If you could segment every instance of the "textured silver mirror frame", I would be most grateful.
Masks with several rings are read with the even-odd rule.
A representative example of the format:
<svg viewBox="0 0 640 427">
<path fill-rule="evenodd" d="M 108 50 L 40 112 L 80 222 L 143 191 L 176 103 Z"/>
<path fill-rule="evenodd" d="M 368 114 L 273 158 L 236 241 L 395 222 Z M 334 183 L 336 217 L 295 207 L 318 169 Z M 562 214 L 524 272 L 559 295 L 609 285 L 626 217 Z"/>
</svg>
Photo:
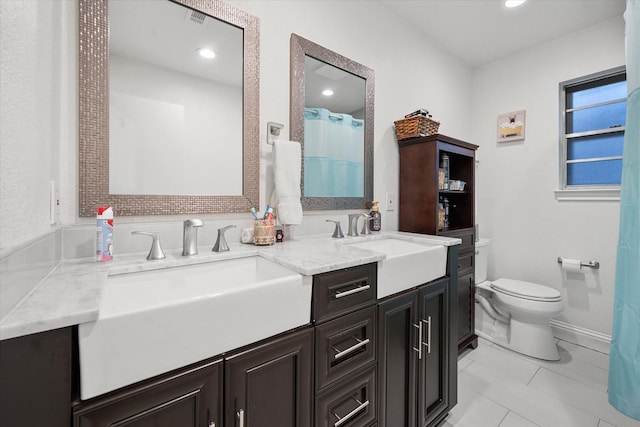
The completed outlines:
<svg viewBox="0 0 640 427">
<path fill-rule="evenodd" d="M 171 0 L 244 29 L 243 124 L 243 192 L 242 196 L 128 195 L 109 194 L 109 164 L 108 35 L 108 0 L 79 0 L 79 209 L 79 217 L 95 217 L 98 206 L 111 205 L 118 216 L 137 216 L 245 212 L 259 203 L 259 19 L 218 0 Z"/>
<path fill-rule="evenodd" d="M 374 109 L 375 75 L 373 70 L 352 60 L 303 38 L 292 33 L 290 43 L 291 56 L 290 71 L 290 138 L 301 143 L 304 157 L 304 114 L 305 92 L 305 55 L 309 56 L 342 69 L 365 79 L 365 110 L 364 153 L 364 198 L 348 197 L 304 197 L 304 159 L 302 165 L 301 192 L 303 196 L 301 200 L 304 210 L 328 210 L 361 209 L 368 208 L 373 198 L 374 140 Z"/>
</svg>

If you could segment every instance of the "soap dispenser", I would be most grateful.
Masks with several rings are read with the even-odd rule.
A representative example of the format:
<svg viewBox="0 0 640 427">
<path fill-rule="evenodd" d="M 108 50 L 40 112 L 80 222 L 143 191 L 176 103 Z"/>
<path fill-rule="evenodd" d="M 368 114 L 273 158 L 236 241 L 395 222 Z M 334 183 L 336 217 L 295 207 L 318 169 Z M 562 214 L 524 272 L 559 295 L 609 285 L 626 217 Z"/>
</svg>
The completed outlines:
<svg viewBox="0 0 640 427">
<path fill-rule="evenodd" d="M 373 218 L 370 222 L 370 227 L 371 231 L 380 231 L 381 229 L 381 214 L 379 211 L 378 205 L 379 201 L 372 201 L 372 205 L 370 213 L 370 217 Z"/>
</svg>

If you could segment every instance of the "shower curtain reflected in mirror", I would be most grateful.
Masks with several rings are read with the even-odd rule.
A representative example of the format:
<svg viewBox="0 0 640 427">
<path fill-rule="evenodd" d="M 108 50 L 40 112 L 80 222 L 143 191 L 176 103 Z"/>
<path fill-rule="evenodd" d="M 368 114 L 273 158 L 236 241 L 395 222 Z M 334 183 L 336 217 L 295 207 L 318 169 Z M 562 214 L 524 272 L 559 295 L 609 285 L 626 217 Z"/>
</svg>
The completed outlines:
<svg viewBox="0 0 640 427">
<path fill-rule="evenodd" d="M 316 108 L 304 107 L 304 197 L 364 197 L 364 120 L 355 118 L 349 114 L 335 113 L 323 108 Z"/>
</svg>

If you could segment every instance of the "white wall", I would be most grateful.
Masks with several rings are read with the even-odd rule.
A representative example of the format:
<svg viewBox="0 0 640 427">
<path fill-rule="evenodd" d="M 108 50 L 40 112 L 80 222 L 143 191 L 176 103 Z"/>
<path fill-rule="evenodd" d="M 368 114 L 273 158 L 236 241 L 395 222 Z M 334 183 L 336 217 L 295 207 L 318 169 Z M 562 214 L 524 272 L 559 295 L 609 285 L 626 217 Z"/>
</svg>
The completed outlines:
<svg viewBox="0 0 640 427">
<path fill-rule="evenodd" d="M 612 308 L 616 251 L 619 220 L 619 202 L 557 201 L 553 192 L 559 185 L 559 82 L 601 71 L 625 64 L 624 49 L 624 20 L 618 17 L 582 31 L 523 52 L 474 71 L 473 78 L 472 105 L 473 141 L 480 146 L 477 165 L 478 189 L 477 219 L 481 236 L 493 239 L 488 278 L 505 277 L 547 284 L 560 290 L 568 305 L 559 321 L 605 334 L 611 334 Z M 495 136 L 497 114 L 526 109 L 526 141 L 497 144 Z M 599 261 L 601 266 L 599 271 L 586 270 L 585 274 L 568 274 L 559 269 L 557 256 Z"/>
<path fill-rule="evenodd" d="M 0 72 L 0 243 L 2 248 L 26 241 L 50 231 L 49 216 L 49 182 L 58 179 L 60 141 L 61 137 L 60 116 L 69 113 L 60 109 L 62 71 L 60 57 L 64 51 L 62 32 L 64 18 L 60 5 L 54 2 L 9 0 L 0 2 L 0 45 L 1 51 Z"/>
<path fill-rule="evenodd" d="M 229 144 L 228 141 L 240 141 L 243 135 L 242 108 L 242 85 L 230 85 L 198 77 L 120 55 L 111 55 L 109 64 L 110 94 L 110 148 L 109 152 L 110 160 L 109 188 L 116 194 L 129 194 L 242 195 L 242 176 L 243 148 L 241 144 Z M 168 174 L 162 168 L 167 165 L 173 165 L 179 174 Z M 226 179 L 211 180 L 212 171 Z"/>
</svg>

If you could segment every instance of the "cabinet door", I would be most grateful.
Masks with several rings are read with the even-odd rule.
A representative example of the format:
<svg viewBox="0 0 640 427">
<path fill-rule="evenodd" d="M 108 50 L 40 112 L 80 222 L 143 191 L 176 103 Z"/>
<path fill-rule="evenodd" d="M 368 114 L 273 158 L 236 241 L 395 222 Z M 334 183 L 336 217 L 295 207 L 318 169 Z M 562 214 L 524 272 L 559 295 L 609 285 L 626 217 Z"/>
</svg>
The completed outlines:
<svg viewBox="0 0 640 427">
<path fill-rule="evenodd" d="M 126 388 L 120 391 L 96 398 L 80 405 L 74 411 L 74 427 L 100 427 L 115 426 L 138 427 L 218 427 L 222 425 L 222 360 L 217 360 L 171 375 L 136 386 Z"/>
<path fill-rule="evenodd" d="M 475 302 L 474 273 L 472 271 L 465 274 L 459 275 L 458 282 L 458 345 L 462 345 L 475 334 Z"/>
<path fill-rule="evenodd" d="M 389 299 L 379 305 L 379 340 L 378 360 L 379 364 L 379 427 L 395 427 L 400 426 L 415 427 L 416 419 L 416 377 L 418 354 L 414 349 L 417 345 L 418 336 L 416 327 L 417 309 L 417 290 Z"/>
<path fill-rule="evenodd" d="M 419 290 L 419 323 L 421 331 L 420 345 L 421 349 L 418 372 L 418 427 L 425 427 L 447 411 L 448 407 L 449 351 L 450 336 L 449 329 L 449 292 L 447 279 L 442 279 L 438 281 L 423 287 Z"/>
<path fill-rule="evenodd" d="M 0 341 L 0 424 L 10 426 L 32 427 L 33 426 L 64 427 L 68 426 L 71 413 L 73 349 L 72 328 L 69 327 Z"/>
<path fill-rule="evenodd" d="M 226 377 L 225 396 L 225 427 L 306 427 L 311 425 L 312 385 L 312 369 L 313 329 L 309 328 L 264 343 L 226 359 L 225 372 Z"/>
</svg>

